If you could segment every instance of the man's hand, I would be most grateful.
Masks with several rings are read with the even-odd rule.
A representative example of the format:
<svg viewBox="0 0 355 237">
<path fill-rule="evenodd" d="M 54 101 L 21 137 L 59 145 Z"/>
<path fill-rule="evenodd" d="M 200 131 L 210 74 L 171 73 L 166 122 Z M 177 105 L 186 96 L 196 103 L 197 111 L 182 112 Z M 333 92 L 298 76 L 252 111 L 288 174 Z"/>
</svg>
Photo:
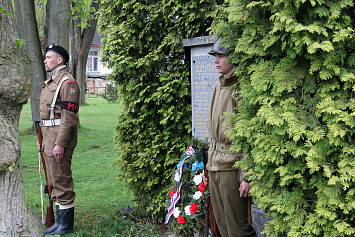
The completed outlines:
<svg viewBox="0 0 355 237">
<path fill-rule="evenodd" d="M 251 188 L 250 184 L 244 181 L 241 182 L 243 183 L 241 183 L 239 188 L 240 196 L 240 197 L 244 197 L 245 198 L 250 197 L 250 195 L 249 191 Z"/>
<path fill-rule="evenodd" d="M 205 171 L 203 170 L 202 176 L 204 184 L 205 184 L 206 187 L 208 183 L 208 181 L 205 175 Z"/>
<path fill-rule="evenodd" d="M 63 159 L 64 149 L 63 147 L 56 145 L 53 150 L 53 154 L 55 158 L 57 163 L 61 163 Z"/>
</svg>

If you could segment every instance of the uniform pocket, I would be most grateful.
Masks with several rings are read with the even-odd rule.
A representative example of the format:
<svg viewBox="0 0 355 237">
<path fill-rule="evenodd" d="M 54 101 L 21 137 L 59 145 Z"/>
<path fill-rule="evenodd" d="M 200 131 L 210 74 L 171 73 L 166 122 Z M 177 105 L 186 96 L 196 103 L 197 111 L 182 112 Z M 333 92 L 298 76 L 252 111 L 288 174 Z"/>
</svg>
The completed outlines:
<svg viewBox="0 0 355 237">
<path fill-rule="evenodd" d="M 58 132 L 59 126 L 56 126 L 52 127 L 44 127 L 42 128 L 43 136 L 43 145 L 44 151 L 47 156 L 53 156 L 53 151 L 55 144 L 56 138 L 58 134 Z"/>
</svg>

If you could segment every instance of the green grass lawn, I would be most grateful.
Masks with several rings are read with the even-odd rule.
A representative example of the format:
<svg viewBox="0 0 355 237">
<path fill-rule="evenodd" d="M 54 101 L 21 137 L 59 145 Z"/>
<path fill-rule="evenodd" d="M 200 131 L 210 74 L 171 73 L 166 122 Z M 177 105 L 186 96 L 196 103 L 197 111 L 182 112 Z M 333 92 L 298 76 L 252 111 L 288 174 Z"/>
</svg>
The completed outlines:
<svg viewBox="0 0 355 237">
<path fill-rule="evenodd" d="M 132 206 L 131 196 L 129 191 L 125 187 L 124 180 L 119 180 L 118 177 L 120 171 L 118 166 L 113 164 L 116 157 L 116 152 L 114 148 L 113 139 L 114 129 L 117 122 L 117 116 L 120 110 L 120 105 L 117 103 L 109 103 L 103 99 L 86 99 L 86 105 L 80 107 L 79 113 L 80 121 L 78 144 L 73 154 L 72 167 L 76 196 L 75 205 L 75 233 L 69 236 L 147 236 L 147 234 L 136 234 L 140 229 L 144 232 L 148 231 L 150 237 L 155 231 L 155 227 L 148 224 L 142 225 L 139 229 L 140 223 L 125 222 L 119 216 L 120 211 L 122 213 L 122 207 Z M 20 119 L 19 130 L 22 148 L 22 171 L 25 190 L 25 195 L 27 204 L 36 210 L 39 216 L 41 215 L 40 190 L 40 181 L 38 169 L 39 157 L 38 159 L 37 137 L 32 128 L 32 121 L 31 117 L 30 104 L 28 103 L 23 108 Z M 44 203 L 46 208 L 49 201 L 45 198 Z M 45 184 L 44 173 L 42 172 L 43 183 Z"/>
</svg>

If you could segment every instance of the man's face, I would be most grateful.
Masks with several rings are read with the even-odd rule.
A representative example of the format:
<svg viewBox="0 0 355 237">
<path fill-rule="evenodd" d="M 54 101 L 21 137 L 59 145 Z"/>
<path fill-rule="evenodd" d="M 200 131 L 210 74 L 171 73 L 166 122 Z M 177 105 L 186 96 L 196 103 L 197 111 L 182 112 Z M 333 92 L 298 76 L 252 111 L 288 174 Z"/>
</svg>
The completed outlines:
<svg viewBox="0 0 355 237">
<path fill-rule="evenodd" d="M 62 64 L 62 58 L 57 54 L 51 51 L 48 51 L 45 56 L 44 65 L 45 65 L 45 69 L 47 72 L 51 72 L 56 68 Z"/>
<path fill-rule="evenodd" d="M 227 56 L 223 54 L 217 54 L 219 53 L 215 54 L 215 59 L 214 61 L 218 72 L 224 76 L 226 78 L 228 78 L 233 75 L 235 67 L 235 65 L 228 62 Z"/>
</svg>

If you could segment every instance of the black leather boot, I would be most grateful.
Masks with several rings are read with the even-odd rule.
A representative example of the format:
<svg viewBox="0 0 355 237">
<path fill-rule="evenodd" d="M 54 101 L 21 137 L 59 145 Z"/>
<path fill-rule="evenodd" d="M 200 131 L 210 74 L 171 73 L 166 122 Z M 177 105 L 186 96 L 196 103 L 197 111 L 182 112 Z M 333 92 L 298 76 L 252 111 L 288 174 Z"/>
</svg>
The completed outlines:
<svg viewBox="0 0 355 237">
<path fill-rule="evenodd" d="M 44 234 L 45 232 L 46 234 L 54 231 L 58 228 L 60 220 L 60 216 L 59 211 L 60 213 L 59 205 L 56 205 L 56 220 L 54 224 L 50 227 L 46 229 L 43 230 Z"/>
<path fill-rule="evenodd" d="M 60 220 L 58 228 L 52 232 L 48 233 L 47 236 L 62 235 L 73 232 L 74 218 L 74 207 L 67 209 L 61 209 L 59 213 L 60 215 Z"/>
</svg>

